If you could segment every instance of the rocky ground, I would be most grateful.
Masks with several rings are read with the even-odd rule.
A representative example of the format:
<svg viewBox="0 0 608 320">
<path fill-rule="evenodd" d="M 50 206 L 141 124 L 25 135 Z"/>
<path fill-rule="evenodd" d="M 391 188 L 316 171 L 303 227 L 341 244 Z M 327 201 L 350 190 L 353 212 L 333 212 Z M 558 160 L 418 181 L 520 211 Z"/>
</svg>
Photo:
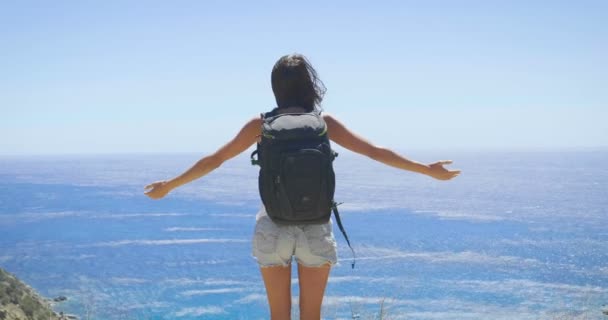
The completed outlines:
<svg viewBox="0 0 608 320">
<path fill-rule="evenodd" d="M 13 275 L 0 268 L 0 320 L 65 320 L 78 318 L 71 315 L 58 314 L 51 309 L 50 301 L 42 297 L 31 288 L 22 282 Z M 54 301 L 61 301 L 67 299 L 64 297 L 56 297 Z"/>
</svg>

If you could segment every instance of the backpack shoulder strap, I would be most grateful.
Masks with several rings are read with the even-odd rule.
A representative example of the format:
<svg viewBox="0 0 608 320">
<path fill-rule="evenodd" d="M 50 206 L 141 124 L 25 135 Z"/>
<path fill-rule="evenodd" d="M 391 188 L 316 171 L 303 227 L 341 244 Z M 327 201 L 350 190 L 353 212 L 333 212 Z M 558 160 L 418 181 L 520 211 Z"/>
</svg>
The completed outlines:
<svg viewBox="0 0 608 320">
<path fill-rule="evenodd" d="M 256 149 L 251 153 L 250 158 L 251 164 L 260 166 L 259 156 L 260 144 L 261 143 L 256 143 Z M 268 112 L 264 112 L 260 113 L 260 116 L 261 120 L 265 122 L 267 118 L 272 116 L 275 110 L 274 108 L 272 111 Z"/>
<path fill-rule="evenodd" d="M 264 112 L 260 114 L 262 120 L 264 120 L 268 118 L 272 117 L 276 115 L 276 112 L 278 108 L 275 108 L 268 112 Z"/>
</svg>

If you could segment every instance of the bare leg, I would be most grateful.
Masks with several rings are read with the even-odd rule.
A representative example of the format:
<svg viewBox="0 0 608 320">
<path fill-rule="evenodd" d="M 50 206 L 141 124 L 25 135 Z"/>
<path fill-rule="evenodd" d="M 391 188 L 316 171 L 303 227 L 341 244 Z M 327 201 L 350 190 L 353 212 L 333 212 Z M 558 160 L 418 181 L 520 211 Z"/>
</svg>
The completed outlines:
<svg viewBox="0 0 608 320">
<path fill-rule="evenodd" d="M 260 268 L 265 285 L 271 314 L 271 320 L 289 320 L 291 316 L 291 265 L 283 267 L 284 266 L 266 267 Z"/>
<path fill-rule="evenodd" d="M 321 307 L 326 286 L 331 267 L 329 264 L 319 267 L 306 267 L 298 264 L 298 271 L 300 291 L 299 303 L 301 320 L 320 320 L 321 312 Z"/>
</svg>

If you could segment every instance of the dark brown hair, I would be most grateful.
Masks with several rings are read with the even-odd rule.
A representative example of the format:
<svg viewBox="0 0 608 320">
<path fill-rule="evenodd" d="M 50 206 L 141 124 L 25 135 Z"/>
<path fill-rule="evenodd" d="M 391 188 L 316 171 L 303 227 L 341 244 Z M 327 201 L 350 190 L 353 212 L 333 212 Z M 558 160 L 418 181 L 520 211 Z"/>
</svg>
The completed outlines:
<svg viewBox="0 0 608 320">
<path fill-rule="evenodd" d="M 284 108 L 294 106 L 304 107 L 308 112 L 314 111 L 315 107 L 321 109 L 320 105 L 326 90 L 325 86 L 318 76 L 316 71 L 305 57 L 300 54 L 290 54 L 282 57 L 276 62 L 272 70 L 271 77 L 272 88 L 278 108 Z"/>
</svg>

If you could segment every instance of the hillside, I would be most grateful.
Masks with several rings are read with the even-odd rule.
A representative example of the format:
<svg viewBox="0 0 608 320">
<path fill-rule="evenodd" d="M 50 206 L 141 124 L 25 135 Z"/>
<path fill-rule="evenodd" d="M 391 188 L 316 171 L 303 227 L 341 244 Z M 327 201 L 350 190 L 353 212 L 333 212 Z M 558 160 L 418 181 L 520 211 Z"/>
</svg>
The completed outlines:
<svg viewBox="0 0 608 320">
<path fill-rule="evenodd" d="M 32 289 L 19 280 L 13 275 L 0 268 L 0 320 L 61 320 L 62 318 L 53 311 L 50 306 L 48 301 L 43 298 Z"/>
</svg>

